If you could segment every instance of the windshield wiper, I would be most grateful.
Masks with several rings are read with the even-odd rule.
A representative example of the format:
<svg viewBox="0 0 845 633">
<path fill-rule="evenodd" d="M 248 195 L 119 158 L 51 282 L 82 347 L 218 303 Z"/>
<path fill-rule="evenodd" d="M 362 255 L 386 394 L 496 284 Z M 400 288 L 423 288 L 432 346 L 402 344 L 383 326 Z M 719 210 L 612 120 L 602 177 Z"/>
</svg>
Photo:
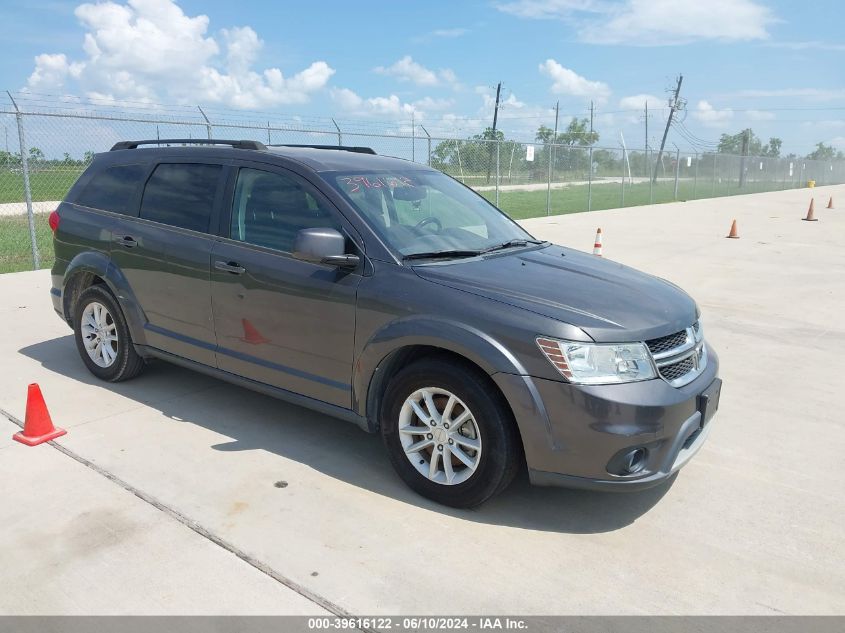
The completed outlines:
<svg viewBox="0 0 845 633">
<path fill-rule="evenodd" d="M 541 240 L 532 239 L 516 238 L 500 244 L 486 248 L 481 253 L 486 253 L 498 250 L 501 250 L 514 247 L 526 246 L 529 244 L 537 245 L 546 243 L 545 241 Z"/>
<path fill-rule="evenodd" d="M 456 249 L 452 250 L 448 250 L 414 253 L 403 256 L 403 260 L 431 259 L 438 258 L 452 258 L 473 257 L 481 254 L 486 251 L 479 250 Z"/>
</svg>

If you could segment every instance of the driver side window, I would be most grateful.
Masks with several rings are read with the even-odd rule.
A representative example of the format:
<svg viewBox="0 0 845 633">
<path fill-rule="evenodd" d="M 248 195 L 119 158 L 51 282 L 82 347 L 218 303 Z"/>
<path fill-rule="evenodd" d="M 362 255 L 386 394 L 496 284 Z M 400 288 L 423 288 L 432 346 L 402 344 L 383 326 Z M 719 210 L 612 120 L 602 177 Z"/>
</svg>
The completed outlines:
<svg viewBox="0 0 845 633">
<path fill-rule="evenodd" d="M 231 218 L 230 237 L 236 240 L 285 252 L 292 252 L 297 233 L 301 230 L 309 228 L 341 228 L 330 211 L 313 196 L 293 177 L 249 168 L 241 168 L 238 173 Z"/>
</svg>

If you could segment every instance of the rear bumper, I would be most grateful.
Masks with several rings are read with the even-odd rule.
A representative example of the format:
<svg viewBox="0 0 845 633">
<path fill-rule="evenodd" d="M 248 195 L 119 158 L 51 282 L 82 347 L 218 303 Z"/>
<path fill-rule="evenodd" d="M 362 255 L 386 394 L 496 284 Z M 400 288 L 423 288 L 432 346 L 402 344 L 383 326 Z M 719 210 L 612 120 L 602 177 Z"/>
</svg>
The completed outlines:
<svg viewBox="0 0 845 633">
<path fill-rule="evenodd" d="M 520 376 L 497 374 L 493 376 L 510 402 L 522 436 L 531 482 L 537 485 L 607 490 L 640 490 L 660 484 L 685 465 L 701 448 L 709 434 L 721 384 L 718 374 L 718 357 L 708 347 L 708 364 L 700 376 L 684 387 L 676 388 L 659 379 L 621 385 L 581 386 L 563 382 Z M 618 468 L 620 457 L 641 448 L 645 455 L 637 472 L 627 473 Z M 705 410 L 708 420 L 702 424 Z"/>
<path fill-rule="evenodd" d="M 55 277 L 53 280 L 53 286 L 50 290 L 50 295 L 54 310 L 61 319 L 67 322 L 67 319 L 64 312 L 62 293 L 61 289 L 55 286 L 56 282 Z"/>
</svg>

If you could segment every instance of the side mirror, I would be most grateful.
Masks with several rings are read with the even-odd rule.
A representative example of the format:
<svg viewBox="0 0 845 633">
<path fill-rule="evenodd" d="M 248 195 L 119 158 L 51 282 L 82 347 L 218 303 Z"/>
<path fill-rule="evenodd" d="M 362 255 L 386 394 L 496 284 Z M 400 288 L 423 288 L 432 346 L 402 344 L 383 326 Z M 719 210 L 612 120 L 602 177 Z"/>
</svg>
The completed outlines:
<svg viewBox="0 0 845 633">
<path fill-rule="evenodd" d="M 360 259 L 357 255 L 345 253 L 346 247 L 346 240 L 340 232 L 331 228 L 311 228 L 298 231 L 294 244 L 293 257 L 307 262 L 332 265 L 343 268 L 354 268 L 360 263 Z"/>
</svg>

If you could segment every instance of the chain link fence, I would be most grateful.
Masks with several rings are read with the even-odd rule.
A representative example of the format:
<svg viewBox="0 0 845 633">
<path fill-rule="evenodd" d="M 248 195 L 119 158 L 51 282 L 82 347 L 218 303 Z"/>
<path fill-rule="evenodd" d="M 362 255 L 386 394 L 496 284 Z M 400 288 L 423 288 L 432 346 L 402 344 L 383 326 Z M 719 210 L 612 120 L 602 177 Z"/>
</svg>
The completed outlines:
<svg viewBox="0 0 845 633">
<path fill-rule="evenodd" d="M 429 135 L 423 126 L 402 124 L 375 132 L 363 125 L 332 123 L 332 129 L 302 121 L 277 124 L 222 116 L 199 108 L 185 108 L 183 113 L 132 112 L 116 107 L 93 110 L 64 103 L 56 107 L 25 108 L 11 99 L 0 105 L 0 124 L 4 129 L 5 150 L 0 156 L 0 272 L 21 271 L 52 266 L 51 232 L 46 219 L 97 152 L 107 151 L 116 141 L 133 139 L 216 138 L 257 140 L 269 144 L 316 144 L 372 147 L 376 152 L 432 166 L 469 185 L 515 219 L 801 187 L 812 179 L 819 185 L 845 183 L 845 162 L 674 151 L 664 152 L 658 160 L 655 150 L 592 147 L 507 140 L 463 139 Z"/>
</svg>

